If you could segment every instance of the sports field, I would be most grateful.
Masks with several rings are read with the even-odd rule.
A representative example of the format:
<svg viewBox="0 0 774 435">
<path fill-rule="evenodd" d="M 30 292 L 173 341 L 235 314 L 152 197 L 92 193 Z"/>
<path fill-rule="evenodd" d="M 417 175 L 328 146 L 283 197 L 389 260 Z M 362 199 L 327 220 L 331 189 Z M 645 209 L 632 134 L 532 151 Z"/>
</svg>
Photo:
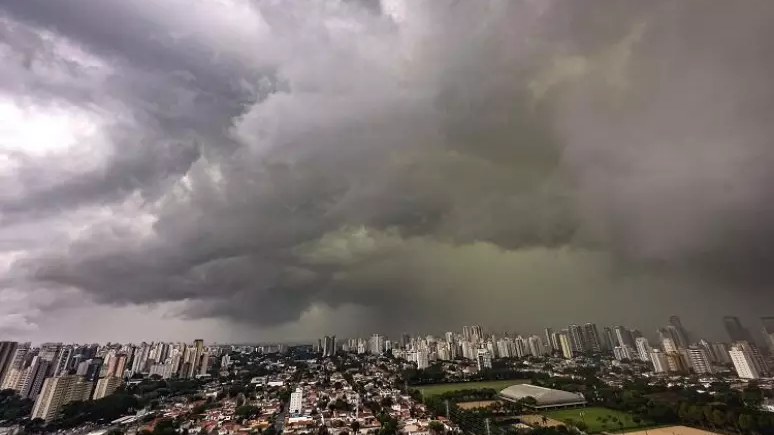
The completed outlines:
<svg viewBox="0 0 774 435">
<path fill-rule="evenodd" d="M 631 415 L 618 411 L 601 407 L 588 407 L 584 408 L 564 409 L 549 412 L 542 413 L 547 417 L 567 423 L 576 422 L 582 422 L 586 424 L 588 433 L 594 433 L 604 431 L 616 432 L 621 430 L 622 426 L 617 421 L 623 422 L 623 429 L 629 429 L 647 425 L 647 422 L 641 422 L 638 424 L 633 421 Z"/>
<path fill-rule="evenodd" d="M 465 382 L 442 384 L 437 384 L 418 386 L 417 388 L 422 392 L 423 396 L 428 397 L 441 394 L 452 391 L 472 389 L 485 389 L 487 388 L 499 391 L 509 386 L 518 384 L 529 383 L 529 380 L 499 380 L 497 381 Z"/>
</svg>

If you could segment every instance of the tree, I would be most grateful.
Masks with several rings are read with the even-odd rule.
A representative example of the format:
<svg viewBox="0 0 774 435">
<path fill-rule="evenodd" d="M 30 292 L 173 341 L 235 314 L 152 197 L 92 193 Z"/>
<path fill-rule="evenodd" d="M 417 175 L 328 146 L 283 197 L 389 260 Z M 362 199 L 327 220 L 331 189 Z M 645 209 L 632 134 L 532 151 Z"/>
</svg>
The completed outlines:
<svg viewBox="0 0 774 435">
<path fill-rule="evenodd" d="M 244 405 L 236 408 L 234 412 L 236 416 L 244 418 L 251 418 L 257 416 L 261 410 L 258 406 Z"/>
<path fill-rule="evenodd" d="M 752 428 L 754 424 L 754 420 L 752 415 L 748 414 L 741 414 L 738 418 L 738 425 L 742 432 L 749 433 Z"/>
<path fill-rule="evenodd" d="M 436 435 L 440 435 L 444 434 L 445 430 L 445 425 L 439 421 L 435 420 L 432 420 L 428 425 L 428 427 L 432 433 Z"/>
</svg>

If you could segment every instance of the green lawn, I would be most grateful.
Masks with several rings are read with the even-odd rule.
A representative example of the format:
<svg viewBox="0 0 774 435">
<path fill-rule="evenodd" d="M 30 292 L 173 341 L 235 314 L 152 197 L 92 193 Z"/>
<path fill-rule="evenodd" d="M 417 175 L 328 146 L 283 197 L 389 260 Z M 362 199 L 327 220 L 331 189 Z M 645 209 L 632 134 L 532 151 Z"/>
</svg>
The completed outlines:
<svg viewBox="0 0 774 435">
<path fill-rule="evenodd" d="M 519 384 L 528 383 L 530 380 L 500 380 L 496 381 L 466 382 L 455 383 L 437 384 L 419 386 L 417 387 L 422 393 L 426 397 L 437 395 L 452 391 L 471 389 L 480 389 L 489 388 L 499 391 L 509 386 Z"/>
<path fill-rule="evenodd" d="M 631 415 L 618 411 L 601 407 L 588 407 L 584 408 L 580 408 L 551 411 L 544 413 L 547 417 L 564 422 L 568 422 L 568 420 L 584 422 L 588 426 L 587 433 L 594 433 L 602 431 L 611 432 L 621 432 L 621 426 L 611 418 L 615 417 L 623 423 L 623 430 L 645 426 L 648 422 L 643 422 L 636 424 L 632 419 Z M 606 422 L 601 420 L 607 418 Z"/>
</svg>

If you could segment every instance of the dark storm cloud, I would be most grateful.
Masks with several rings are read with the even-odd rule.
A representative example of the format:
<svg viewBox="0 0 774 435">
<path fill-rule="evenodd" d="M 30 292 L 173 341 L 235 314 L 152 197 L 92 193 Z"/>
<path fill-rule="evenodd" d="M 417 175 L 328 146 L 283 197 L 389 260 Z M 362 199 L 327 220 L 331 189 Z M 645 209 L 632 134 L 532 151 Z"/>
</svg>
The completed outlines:
<svg viewBox="0 0 774 435">
<path fill-rule="evenodd" d="M 292 322 L 313 308 L 364 307 L 372 327 L 435 327 L 473 319 L 497 325 L 535 327 L 553 322 L 599 318 L 614 322 L 632 301 L 641 307 L 639 320 L 652 325 L 673 308 L 653 299 L 692 300 L 700 292 L 719 301 L 768 301 L 766 270 L 774 264 L 771 216 L 772 110 L 772 3 L 707 1 L 481 2 L 407 2 L 408 18 L 395 22 L 348 1 L 230 3 L 199 2 L 189 19 L 179 1 L 152 8 L 140 2 L 69 0 L 48 8 L 27 0 L 2 7 L 7 16 L 29 29 L 50 29 L 112 65 L 116 71 L 94 86 L 135 116 L 129 125 L 109 129 L 107 168 L 17 194 L 3 208 L 29 211 L 87 203 L 116 204 L 136 190 L 152 193 L 136 214 L 153 220 L 114 219 L 92 226 L 67 245 L 20 259 L 10 273 L 28 281 L 80 289 L 100 303 L 124 305 L 185 300 L 184 316 L 225 318 L 263 326 Z M 38 79 L 47 96 L 84 104 L 65 90 L 89 86 L 46 87 L 43 72 Z M 10 46 L 19 52 L 41 53 L 35 38 L 15 33 Z M 17 81 L 28 81 L 37 73 L 19 67 Z M 715 312 L 731 307 L 751 313 L 756 309 L 743 304 L 718 306 Z M 534 308 L 513 319 L 517 303 Z M 207 29 L 198 28 L 203 11 L 210 11 Z"/>
</svg>

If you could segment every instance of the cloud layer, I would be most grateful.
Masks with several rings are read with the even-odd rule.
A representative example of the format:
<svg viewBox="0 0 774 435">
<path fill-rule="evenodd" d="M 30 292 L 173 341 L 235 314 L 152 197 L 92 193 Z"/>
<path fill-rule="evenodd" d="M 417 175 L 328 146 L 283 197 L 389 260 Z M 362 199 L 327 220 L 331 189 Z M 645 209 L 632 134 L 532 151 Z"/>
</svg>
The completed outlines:
<svg viewBox="0 0 774 435">
<path fill-rule="evenodd" d="M 523 330 L 578 321 L 627 322 L 650 328 L 676 310 L 704 328 L 727 310 L 754 316 L 771 298 L 774 233 L 772 200 L 774 71 L 771 2 L 670 1 L 523 1 L 383 1 L 380 8 L 360 1 L 143 1 L 62 0 L 53 5 L 27 0 L 0 5 L 0 115 L 0 163 L 0 244 L 4 286 L 15 294 L 30 294 L 26 307 L 12 310 L 27 330 L 27 316 L 56 309 L 34 302 L 34 291 L 53 298 L 122 308 L 174 306 L 173 316 L 186 319 L 214 319 L 272 335 L 314 336 L 323 327 L 339 333 L 446 328 L 469 322 Z"/>
</svg>

